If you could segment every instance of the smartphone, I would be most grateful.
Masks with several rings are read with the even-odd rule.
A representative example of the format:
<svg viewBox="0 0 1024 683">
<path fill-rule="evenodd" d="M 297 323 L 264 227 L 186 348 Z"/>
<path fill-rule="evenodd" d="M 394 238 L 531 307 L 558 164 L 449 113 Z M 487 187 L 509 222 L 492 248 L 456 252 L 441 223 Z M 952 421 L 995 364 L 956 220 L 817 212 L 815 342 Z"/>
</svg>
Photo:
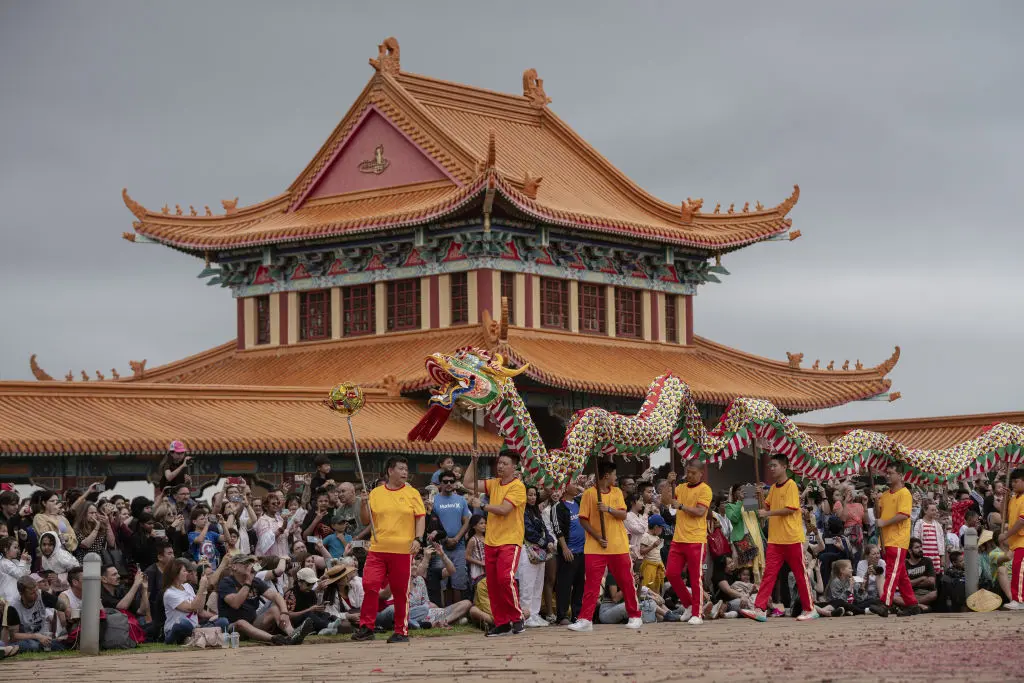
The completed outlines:
<svg viewBox="0 0 1024 683">
<path fill-rule="evenodd" d="M 94 490 L 97 492 L 104 492 L 106 489 L 106 485 L 101 483 L 96 485 Z"/>
<path fill-rule="evenodd" d="M 307 536 L 306 538 L 306 542 L 311 544 L 315 544 L 319 542 L 320 541 L 319 537 L 315 536 Z"/>
<path fill-rule="evenodd" d="M 365 548 L 369 547 L 369 542 L 364 540 L 355 540 L 351 541 L 349 545 L 354 548 Z"/>
<path fill-rule="evenodd" d="M 153 529 L 152 536 L 158 538 L 165 538 L 166 534 L 165 530 L 161 529 Z"/>
<path fill-rule="evenodd" d="M 241 502 L 243 498 L 239 495 L 233 495 L 229 497 L 229 501 L 235 503 Z"/>
</svg>

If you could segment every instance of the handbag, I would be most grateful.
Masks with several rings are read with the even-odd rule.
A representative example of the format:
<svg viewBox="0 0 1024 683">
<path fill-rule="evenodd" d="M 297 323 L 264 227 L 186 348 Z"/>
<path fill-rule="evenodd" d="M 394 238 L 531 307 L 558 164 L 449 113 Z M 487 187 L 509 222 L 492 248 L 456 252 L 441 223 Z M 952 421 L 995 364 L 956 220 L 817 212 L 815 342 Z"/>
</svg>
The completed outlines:
<svg viewBox="0 0 1024 683">
<path fill-rule="evenodd" d="M 712 533 L 708 535 L 707 543 L 709 550 L 714 558 L 732 554 L 730 544 L 724 533 L 720 527 L 716 527 Z"/>
<path fill-rule="evenodd" d="M 534 543 L 526 543 L 528 558 L 531 564 L 542 564 L 546 562 L 548 556 L 546 548 Z"/>
<path fill-rule="evenodd" d="M 194 629 L 191 635 L 184 644 L 189 647 L 194 647 L 202 649 L 207 648 L 225 648 L 224 635 L 220 628 L 216 627 L 201 627 Z"/>
<path fill-rule="evenodd" d="M 746 532 L 743 538 L 735 541 L 733 545 L 736 551 L 738 564 L 742 566 L 749 565 L 758 555 L 758 550 L 753 541 L 752 536 Z"/>
</svg>

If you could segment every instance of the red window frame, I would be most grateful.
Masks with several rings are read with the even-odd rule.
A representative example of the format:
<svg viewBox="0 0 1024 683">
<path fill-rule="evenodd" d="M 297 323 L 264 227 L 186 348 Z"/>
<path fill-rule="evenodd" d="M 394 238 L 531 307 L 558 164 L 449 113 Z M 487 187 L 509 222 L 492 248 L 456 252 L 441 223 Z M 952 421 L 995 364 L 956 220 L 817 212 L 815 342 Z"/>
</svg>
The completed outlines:
<svg viewBox="0 0 1024 683">
<path fill-rule="evenodd" d="M 666 341 L 674 343 L 678 343 L 676 316 L 676 295 L 670 294 L 665 294 L 665 309 Z"/>
<path fill-rule="evenodd" d="M 468 274 L 464 272 L 460 273 L 454 273 L 450 275 L 450 295 L 451 325 L 464 324 L 469 322 L 468 310 L 469 306 L 468 287 Z"/>
<path fill-rule="evenodd" d="M 373 284 L 347 286 L 342 289 L 343 313 L 343 335 L 347 337 L 375 334 L 376 330 L 375 288 Z"/>
<path fill-rule="evenodd" d="M 616 336 L 630 338 L 640 338 L 642 334 L 643 313 L 642 308 L 642 292 L 638 290 L 622 288 L 616 288 L 615 294 L 616 298 Z"/>
<path fill-rule="evenodd" d="M 311 341 L 327 339 L 331 336 L 330 290 L 317 290 L 299 293 L 299 341 Z"/>
<path fill-rule="evenodd" d="M 500 296 L 507 299 L 508 303 L 508 325 L 516 325 L 515 316 L 515 273 L 506 272 L 502 272 L 500 283 Z"/>
<path fill-rule="evenodd" d="M 255 345 L 262 345 L 271 343 L 270 324 L 270 299 L 269 295 L 265 295 L 255 297 Z"/>
<path fill-rule="evenodd" d="M 569 289 L 569 281 L 550 278 L 541 278 L 540 283 L 541 290 L 540 292 L 541 324 L 543 328 L 568 330 Z"/>
<path fill-rule="evenodd" d="M 387 305 L 386 328 L 389 332 L 419 329 L 421 325 L 420 286 L 420 279 L 410 279 L 387 282 Z"/>
<path fill-rule="evenodd" d="M 607 331 L 606 291 L 603 285 L 588 283 L 579 283 L 579 331 L 584 334 L 605 335 Z"/>
</svg>

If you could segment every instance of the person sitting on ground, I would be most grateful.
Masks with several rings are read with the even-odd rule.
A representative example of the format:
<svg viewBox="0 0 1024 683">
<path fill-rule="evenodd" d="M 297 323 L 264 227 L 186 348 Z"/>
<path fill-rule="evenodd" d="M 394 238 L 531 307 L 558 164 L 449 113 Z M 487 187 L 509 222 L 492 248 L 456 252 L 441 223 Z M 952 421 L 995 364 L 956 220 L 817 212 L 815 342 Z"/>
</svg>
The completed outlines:
<svg viewBox="0 0 1024 683">
<path fill-rule="evenodd" d="M 660 595 L 664 584 L 665 576 L 665 566 L 662 560 L 661 552 L 664 541 L 662 537 L 666 524 L 664 518 L 655 513 L 647 519 L 647 531 L 640 537 L 637 549 L 641 560 L 640 567 L 641 586 L 647 587 L 654 593 Z"/>
<path fill-rule="evenodd" d="M 162 582 L 166 587 L 163 592 L 163 604 L 166 617 L 163 628 L 165 644 L 180 644 L 186 641 L 196 628 L 202 626 L 212 626 L 222 629 L 228 627 L 228 620 L 224 618 L 199 618 L 205 611 L 205 603 L 211 575 L 204 574 L 199 580 L 198 594 L 188 581 L 189 575 L 189 567 L 183 559 L 173 558 L 164 572 Z"/>
<path fill-rule="evenodd" d="M 625 595 L 616 582 L 610 571 L 606 570 L 601 592 L 601 599 L 597 613 L 599 624 L 626 624 L 629 618 L 625 601 Z M 656 621 L 656 603 L 649 599 L 644 604 L 640 602 L 638 593 L 638 605 L 641 610 L 641 619 L 643 623 L 652 623 Z"/>
<path fill-rule="evenodd" d="M 419 560 L 414 564 L 409 597 L 409 618 L 410 628 L 428 628 L 434 625 L 446 625 L 456 622 L 468 613 L 472 604 L 469 600 L 464 600 L 447 607 L 440 607 L 429 601 L 425 579 L 432 557 L 440 557 L 443 564 L 442 574 L 446 578 L 455 572 L 454 565 L 441 548 L 439 542 L 432 545 L 425 547 Z M 394 619 L 394 607 L 390 606 L 378 614 L 376 625 L 391 629 Z"/>
<path fill-rule="evenodd" d="M 494 623 L 489 598 L 486 576 L 482 576 L 476 584 L 474 591 L 474 596 L 473 605 L 470 610 L 469 615 L 470 619 L 476 624 L 486 633 Z"/>
<path fill-rule="evenodd" d="M 39 539 L 47 532 L 54 532 L 60 540 L 60 546 L 65 548 L 69 552 L 74 553 L 78 545 L 78 538 L 72 525 L 62 512 L 62 503 L 60 495 L 56 492 L 43 490 L 33 494 L 33 500 L 39 500 L 40 510 L 33 518 L 32 524 Z"/>
<path fill-rule="evenodd" d="M 924 612 L 929 610 L 938 597 L 935 569 L 930 558 L 925 557 L 921 540 L 917 538 L 911 538 L 908 552 L 905 562 L 906 569 L 918 603 Z M 903 596 L 896 596 L 895 603 L 902 606 L 905 600 Z"/>
<path fill-rule="evenodd" d="M 879 599 L 884 585 L 886 569 L 885 561 L 878 546 L 870 543 L 864 547 L 864 558 L 857 564 L 856 576 L 862 580 L 858 582 L 869 599 Z"/>
<path fill-rule="evenodd" d="M 334 619 L 327 613 L 320 588 L 320 582 L 314 569 L 307 567 L 303 567 L 297 571 L 293 588 L 285 594 L 285 601 L 288 607 L 288 615 L 293 627 L 300 627 L 307 620 L 312 621 L 314 625 L 312 630 L 319 631 L 327 627 Z"/>
<path fill-rule="evenodd" d="M 283 597 L 272 585 L 255 576 L 256 558 L 250 555 L 237 555 L 232 557 L 228 572 L 218 583 L 218 614 L 227 619 L 233 629 L 248 639 L 280 645 L 285 644 L 299 644 L 312 631 L 313 623 L 305 624 L 299 629 L 293 629 Z M 271 604 L 262 614 L 258 615 L 261 597 L 267 599 Z M 267 630 L 279 630 L 282 634 L 273 635 Z"/>
<path fill-rule="evenodd" d="M 60 624 L 70 631 L 76 626 L 82 605 L 82 578 L 83 570 L 80 566 L 69 571 L 67 575 L 69 588 L 59 594 L 56 613 Z"/>
<path fill-rule="evenodd" d="M 949 566 L 940 578 L 936 610 L 946 612 L 961 612 L 966 604 L 966 578 L 963 552 L 958 550 L 952 550 L 948 552 Z"/>
<path fill-rule="evenodd" d="M 855 580 L 851 562 L 844 559 L 833 562 L 831 570 L 832 576 L 827 588 L 827 594 L 828 602 L 833 608 L 832 616 L 839 616 L 863 614 L 875 614 L 882 617 L 888 617 L 888 609 L 878 600 L 868 600 L 865 593 Z"/>
<path fill-rule="evenodd" d="M 353 556 L 346 556 L 326 571 L 320 581 L 319 586 L 323 591 L 323 601 L 328 607 L 328 612 L 336 617 L 327 628 L 320 631 L 318 635 L 335 635 L 339 633 L 351 633 L 358 624 L 364 593 L 362 579 L 358 574 L 359 563 Z"/>
<path fill-rule="evenodd" d="M 18 595 L 10 604 L 15 610 L 17 623 L 12 623 L 12 614 L 8 611 L 8 627 L 12 643 L 18 645 L 22 651 L 27 652 L 46 650 L 64 650 L 64 645 L 54 638 L 55 628 L 55 618 L 49 614 L 40 595 L 36 582 L 31 576 L 22 576 L 17 580 Z"/>
<path fill-rule="evenodd" d="M 127 589 L 121 582 L 121 578 L 116 565 L 105 565 L 101 570 L 100 580 L 101 586 L 101 605 L 106 609 L 115 609 L 123 611 L 133 616 L 145 633 L 147 642 L 155 641 L 161 627 L 150 619 L 150 605 L 146 577 L 143 572 L 136 572 L 131 587 Z"/>
</svg>

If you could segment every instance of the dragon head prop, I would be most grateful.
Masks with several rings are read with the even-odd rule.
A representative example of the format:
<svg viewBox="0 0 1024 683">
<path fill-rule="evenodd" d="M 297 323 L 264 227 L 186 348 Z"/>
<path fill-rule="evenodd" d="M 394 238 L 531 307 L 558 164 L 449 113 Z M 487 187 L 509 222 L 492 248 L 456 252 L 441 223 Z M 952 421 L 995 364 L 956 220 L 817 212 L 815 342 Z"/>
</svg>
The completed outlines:
<svg viewBox="0 0 1024 683">
<path fill-rule="evenodd" d="M 503 355 L 472 347 L 464 347 L 453 354 L 433 353 L 425 359 L 425 365 L 428 373 L 436 385 L 429 400 L 427 413 L 408 434 L 409 441 L 430 441 L 436 436 L 457 404 L 467 409 L 484 409 L 490 407 L 501 398 L 503 385 L 527 369 L 527 365 L 517 369 L 507 368 Z"/>
</svg>

